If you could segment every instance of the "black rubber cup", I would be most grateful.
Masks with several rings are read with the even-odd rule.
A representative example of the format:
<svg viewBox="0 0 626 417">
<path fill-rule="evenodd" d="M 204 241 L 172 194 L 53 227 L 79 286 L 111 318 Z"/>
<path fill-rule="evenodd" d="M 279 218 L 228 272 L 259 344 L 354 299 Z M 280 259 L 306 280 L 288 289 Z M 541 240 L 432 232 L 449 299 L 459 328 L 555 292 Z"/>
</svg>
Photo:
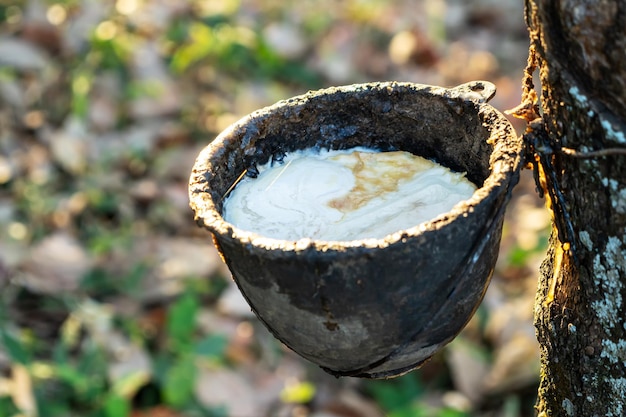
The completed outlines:
<svg viewBox="0 0 626 417">
<path fill-rule="evenodd" d="M 210 231 L 219 250 L 241 291 L 258 317 L 275 336 L 294 351 L 334 375 L 382 378 L 400 375 L 417 367 L 454 338 L 467 323 L 481 302 L 491 278 L 498 253 L 505 208 L 520 172 L 522 143 L 505 117 L 486 102 L 496 93 L 492 83 L 478 81 L 451 88 L 392 82 L 352 85 L 313 92 L 283 101 L 248 115 L 225 130 L 199 154 L 190 178 L 190 201 L 197 223 Z M 306 148 L 346 149 L 363 145 L 382 150 L 402 150 L 431 159 L 455 171 L 464 172 L 478 188 L 470 199 L 456 205 L 451 211 L 432 220 L 391 234 L 384 238 L 347 241 L 325 241 L 306 239 L 291 241 L 271 239 L 238 228 L 224 220 L 221 215 L 223 201 L 242 173 L 285 153 Z"/>
</svg>

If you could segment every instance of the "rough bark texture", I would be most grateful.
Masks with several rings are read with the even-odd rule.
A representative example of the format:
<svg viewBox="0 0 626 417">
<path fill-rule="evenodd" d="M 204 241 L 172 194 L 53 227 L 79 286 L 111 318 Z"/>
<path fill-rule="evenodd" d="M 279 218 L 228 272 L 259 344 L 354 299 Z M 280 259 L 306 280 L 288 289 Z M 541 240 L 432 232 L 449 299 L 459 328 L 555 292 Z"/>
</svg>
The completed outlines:
<svg viewBox="0 0 626 417">
<path fill-rule="evenodd" d="M 578 151 L 578 157 L 556 148 L 552 157 L 556 183 L 563 193 L 574 236 L 561 229 L 561 237 L 577 249 L 574 255 L 553 232 L 552 244 L 542 268 L 535 310 L 535 322 L 542 355 L 542 371 L 537 408 L 539 416 L 622 416 L 626 415 L 626 214 L 626 87 L 626 2 L 614 0 L 527 0 L 526 15 L 531 37 L 531 47 L 536 49 L 541 82 L 541 104 L 545 128 L 556 145 Z M 566 224 L 566 216 L 554 209 L 556 224 Z"/>
</svg>

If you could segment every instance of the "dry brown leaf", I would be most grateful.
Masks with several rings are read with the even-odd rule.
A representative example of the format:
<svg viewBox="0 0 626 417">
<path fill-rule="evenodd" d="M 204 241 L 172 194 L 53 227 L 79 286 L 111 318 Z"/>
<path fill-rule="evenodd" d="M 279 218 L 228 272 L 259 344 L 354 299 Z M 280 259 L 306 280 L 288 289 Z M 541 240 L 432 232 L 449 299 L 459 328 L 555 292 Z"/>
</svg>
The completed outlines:
<svg viewBox="0 0 626 417">
<path fill-rule="evenodd" d="M 60 294 L 77 289 L 83 276 L 88 272 L 92 265 L 92 260 L 78 240 L 72 236 L 63 232 L 57 232 L 41 240 L 30 252 L 20 266 L 19 282 L 36 292 L 51 294 Z"/>
<path fill-rule="evenodd" d="M 251 381 L 244 376 L 242 372 L 238 372 L 226 369 L 201 369 L 196 381 L 195 392 L 197 398 L 200 403 L 208 407 L 225 407 L 228 411 L 228 415 L 240 417 L 251 417 L 266 416 L 268 405 L 259 403 L 255 389 Z"/>
<path fill-rule="evenodd" d="M 15 38 L 3 37 L 0 40 L 0 66 L 5 66 L 21 70 L 43 70 L 49 62 L 48 58 L 44 52 L 29 42 Z"/>
<path fill-rule="evenodd" d="M 65 46 L 69 52 L 77 53 L 87 47 L 98 24 L 105 20 L 110 9 L 110 3 L 95 1 L 87 1 L 85 7 L 79 7 L 73 10 L 73 17 L 69 21 L 64 33 L 63 41 Z"/>
<path fill-rule="evenodd" d="M 187 182 L 192 168 L 196 158 L 205 144 L 199 146 L 189 147 L 179 147 L 166 150 L 158 154 L 154 164 L 154 176 L 160 180 L 169 181 L 174 180 Z"/>
<path fill-rule="evenodd" d="M 296 59 L 304 54 L 308 46 L 306 39 L 297 25 L 287 21 L 275 22 L 265 27 L 263 31 L 264 39 L 272 49 L 275 52 L 281 56 L 288 59 Z"/>
<path fill-rule="evenodd" d="M 153 235 L 148 237 L 136 239 L 132 251 L 115 255 L 119 258 L 115 266 L 126 265 L 130 266 L 143 262 L 150 266 L 150 271 L 141 281 L 141 291 L 138 295 L 144 300 L 150 300 L 155 301 L 167 298 L 177 294 L 184 289 L 185 279 L 207 279 L 224 267 L 215 247 L 209 237 L 204 239 L 181 237 L 170 237 Z"/>
<path fill-rule="evenodd" d="M 364 397 L 352 390 L 343 389 L 339 391 L 334 399 L 324 406 L 323 410 L 314 413 L 311 417 L 324 417 L 328 416 L 335 417 L 383 417 L 384 413 L 374 402 Z"/>
<path fill-rule="evenodd" d="M 20 364 L 14 364 L 12 367 L 12 377 L 11 396 L 14 403 L 20 410 L 23 413 L 24 417 L 38 417 L 38 412 L 36 402 L 33 391 L 32 380 L 26 367 Z"/>
<path fill-rule="evenodd" d="M 75 175 L 83 174 L 88 164 L 87 156 L 88 150 L 88 143 L 86 139 L 88 134 L 84 125 L 81 121 L 72 118 L 67 121 L 64 127 L 51 135 L 50 140 L 50 147 L 53 159 L 57 162 L 66 170 Z"/>
<path fill-rule="evenodd" d="M 465 340 L 461 338 L 457 338 L 453 342 L 449 344 L 446 350 L 446 359 L 449 366 L 453 382 L 456 389 L 475 404 L 479 402 L 483 395 L 483 388 L 484 380 L 489 371 L 489 364 L 484 356 L 479 352 L 478 347 L 472 345 L 470 341 Z"/>
<path fill-rule="evenodd" d="M 163 116 L 174 113 L 180 110 L 182 100 L 176 82 L 170 75 L 160 51 L 157 42 L 147 41 L 133 49 L 131 64 L 136 83 L 144 90 L 144 94 L 136 98 L 131 104 L 130 111 L 133 117 L 140 119 L 145 118 Z"/>
<path fill-rule="evenodd" d="M 489 373 L 485 378 L 483 387 L 487 395 L 499 395 L 506 392 L 510 392 L 522 388 L 530 387 L 534 384 L 538 383 L 540 370 L 540 357 L 537 342 L 535 338 L 527 333 L 519 332 L 509 339 L 507 343 L 503 345 L 497 350 L 493 366 Z"/>
<path fill-rule="evenodd" d="M 125 398 L 133 398 L 139 389 L 149 382 L 152 376 L 152 366 L 151 359 L 146 351 L 129 340 L 119 333 L 111 333 L 111 337 L 117 339 L 115 345 L 111 351 L 111 360 L 109 364 L 108 373 L 109 380 L 115 392 Z"/>
<path fill-rule="evenodd" d="M 217 310 L 222 313 L 237 317 L 248 318 L 254 317 L 254 313 L 252 312 L 251 308 L 235 284 L 231 280 L 231 283 L 225 291 L 221 295 L 217 305 Z"/>
</svg>

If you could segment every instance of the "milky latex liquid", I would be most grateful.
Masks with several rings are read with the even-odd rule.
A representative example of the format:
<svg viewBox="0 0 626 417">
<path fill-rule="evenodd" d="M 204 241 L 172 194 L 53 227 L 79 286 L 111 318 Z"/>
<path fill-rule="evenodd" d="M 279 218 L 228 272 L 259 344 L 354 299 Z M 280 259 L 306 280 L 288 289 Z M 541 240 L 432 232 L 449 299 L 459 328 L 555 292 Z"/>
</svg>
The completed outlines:
<svg viewBox="0 0 626 417">
<path fill-rule="evenodd" d="M 389 234 L 418 225 L 449 211 L 458 203 L 471 197 L 477 187 L 462 175 L 431 161 L 404 151 L 380 152 L 365 148 L 354 148 L 349 150 L 330 151 L 310 149 L 287 154 L 282 163 L 267 164 L 258 167 L 259 174 L 256 178 L 244 177 L 235 187 L 224 203 L 222 214 L 225 220 L 244 230 L 257 233 L 265 237 L 287 240 L 306 238 L 330 241 L 346 241 L 370 238 L 382 238 Z"/>
</svg>

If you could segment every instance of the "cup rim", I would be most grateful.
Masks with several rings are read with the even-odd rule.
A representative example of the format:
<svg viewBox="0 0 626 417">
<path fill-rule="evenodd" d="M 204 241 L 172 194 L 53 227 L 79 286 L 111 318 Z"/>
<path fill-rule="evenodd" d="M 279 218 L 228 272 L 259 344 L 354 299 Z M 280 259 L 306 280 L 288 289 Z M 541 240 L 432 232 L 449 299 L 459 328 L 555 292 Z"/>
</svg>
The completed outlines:
<svg viewBox="0 0 626 417">
<path fill-rule="evenodd" d="M 495 92 L 493 84 L 483 81 L 477 81 L 450 88 L 406 82 L 385 82 L 354 84 L 317 90 L 283 100 L 244 116 L 224 130 L 200 152 L 194 164 L 189 182 L 189 203 L 194 213 L 197 224 L 213 233 L 271 252 L 290 252 L 315 251 L 323 253 L 332 253 L 368 249 L 379 249 L 402 243 L 408 239 L 417 238 L 428 232 L 440 229 L 453 221 L 460 216 L 469 216 L 479 204 L 505 186 L 501 192 L 507 192 L 513 179 L 521 164 L 521 144 L 508 120 L 487 102 Z M 297 240 L 286 240 L 267 237 L 255 232 L 242 229 L 224 219 L 207 187 L 207 179 L 204 174 L 211 170 L 211 161 L 220 156 L 220 149 L 227 140 L 252 123 L 266 117 L 269 113 L 291 105 L 296 100 L 306 103 L 322 95 L 354 92 L 366 89 L 386 89 L 407 88 L 428 95 L 441 96 L 455 100 L 473 101 L 477 106 L 476 113 L 483 124 L 487 124 L 486 120 L 495 117 L 498 125 L 508 125 L 507 129 L 488 128 L 489 137 L 484 140 L 492 142 L 494 146 L 490 160 L 490 172 L 482 185 L 475 190 L 471 197 L 454 205 L 452 209 L 430 220 L 391 233 L 381 238 L 368 238 L 352 240 L 324 240 L 308 238 L 301 238 Z M 478 85 L 478 91 L 473 90 Z"/>
</svg>

